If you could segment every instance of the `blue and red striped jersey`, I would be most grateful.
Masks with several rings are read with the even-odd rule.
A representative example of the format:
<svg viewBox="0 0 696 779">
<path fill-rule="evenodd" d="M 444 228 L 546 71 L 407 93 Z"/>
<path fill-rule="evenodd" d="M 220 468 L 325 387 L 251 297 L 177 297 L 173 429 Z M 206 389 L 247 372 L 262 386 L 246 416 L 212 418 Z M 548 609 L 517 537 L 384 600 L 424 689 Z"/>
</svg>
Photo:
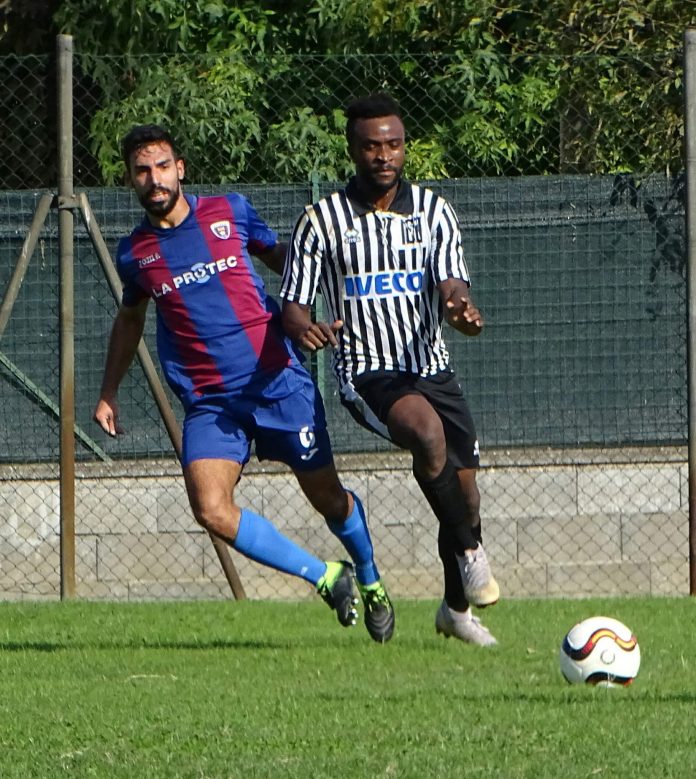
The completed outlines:
<svg viewBox="0 0 696 779">
<path fill-rule="evenodd" d="M 185 220 L 175 228 L 155 228 L 146 218 L 131 234 L 120 241 L 117 256 L 118 271 L 124 285 L 122 304 L 132 307 L 148 296 L 155 301 L 157 313 L 157 348 L 166 379 L 186 408 L 197 398 L 209 394 L 235 391 L 248 385 L 255 376 L 273 374 L 297 359 L 296 352 L 282 330 L 279 307 L 266 293 L 263 281 L 254 268 L 250 256 L 272 248 L 277 242 L 277 237 L 242 195 L 231 193 L 225 195 L 205 197 L 185 196 L 191 209 Z"/>
</svg>

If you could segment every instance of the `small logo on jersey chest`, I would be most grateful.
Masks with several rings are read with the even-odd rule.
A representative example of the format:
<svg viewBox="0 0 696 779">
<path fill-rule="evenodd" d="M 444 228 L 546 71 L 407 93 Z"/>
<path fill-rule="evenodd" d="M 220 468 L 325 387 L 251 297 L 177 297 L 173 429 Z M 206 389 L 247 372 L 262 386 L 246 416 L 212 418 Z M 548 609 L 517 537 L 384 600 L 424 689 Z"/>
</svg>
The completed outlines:
<svg viewBox="0 0 696 779">
<path fill-rule="evenodd" d="M 231 235 L 231 226 L 229 220 L 222 220 L 212 223 L 210 226 L 212 233 L 217 237 L 224 240 L 229 239 Z"/>
<path fill-rule="evenodd" d="M 401 221 L 402 239 L 403 244 L 413 244 L 422 242 L 422 237 L 421 216 L 415 216 Z"/>
<path fill-rule="evenodd" d="M 360 234 L 356 228 L 350 227 L 345 230 L 344 235 L 344 242 L 350 245 L 359 243 L 361 240 Z"/>
<path fill-rule="evenodd" d="M 143 258 L 138 259 L 138 267 L 142 268 L 160 259 L 161 259 L 159 252 L 156 252 Z"/>
</svg>

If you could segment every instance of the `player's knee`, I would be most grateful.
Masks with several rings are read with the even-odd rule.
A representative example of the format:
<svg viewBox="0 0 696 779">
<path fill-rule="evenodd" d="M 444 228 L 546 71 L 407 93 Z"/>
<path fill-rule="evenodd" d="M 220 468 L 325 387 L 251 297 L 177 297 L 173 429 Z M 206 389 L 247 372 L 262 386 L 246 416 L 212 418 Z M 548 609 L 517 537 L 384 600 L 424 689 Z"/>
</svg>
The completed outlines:
<svg viewBox="0 0 696 779">
<path fill-rule="evenodd" d="M 328 490 L 320 496 L 314 506 L 317 511 L 324 516 L 327 522 L 334 523 L 341 523 L 345 521 L 349 515 L 349 508 L 350 504 L 348 494 L 342 487 L 338 489 Z"/>
<path fill-rule="evenodd" d="M 227 537 L 231 535 L 235 536 L 238 523 L 235 519 L 240 513 L 240 509 L 231 501 L 227 500 L 208 501 L 192 503 L 191 507 L 196 522 L 209 532 L 219 536 Z"/>
<path fill-rule="evenodd" d="M 421 459 L 431 460 L 440 455 L 445 450 L 445 443 L 442 425 L 421 420 L 404 420 L 391 431 L 395 441 L 404 445 Z"/>
<path fill-rule="evenodd" d="M 446 449 L 446 443 L 441 428 L 434 426 L 428 426 L 421 428 L 413 429 L 410 449 L 419 460 L 431 463 L 434 468 L 441 465 L 445 457 Z"/>
</svg>

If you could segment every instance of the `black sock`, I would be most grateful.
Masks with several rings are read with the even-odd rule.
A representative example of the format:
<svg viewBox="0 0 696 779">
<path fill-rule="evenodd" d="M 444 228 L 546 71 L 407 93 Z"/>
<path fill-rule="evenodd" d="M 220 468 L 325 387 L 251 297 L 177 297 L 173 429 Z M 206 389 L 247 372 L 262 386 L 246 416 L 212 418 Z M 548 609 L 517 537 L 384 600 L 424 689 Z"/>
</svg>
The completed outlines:
<svg viewBox="0 0 696 779">
<path fill-rule="evenodd" d="M 476 526 L 472 527 L 472 534 L 475 540 L 480 544 L 482 544 L 482 538 L 481 523 L 479 522 Z"/>
<path fill-rule="evenodd" d="M 448 606 L 458 612 L 465 612 L 470 607 L 464 592 L 459 564 L 455 552 L 456 542 L 451 528 L 440 523 L 438 534 L 438 552 L 443 565 L 444 583 L 444 599 Z"/>
<path fill-rule="evenodd" d="M 441 473 L 432 480 L 428 480 L 421 477 L 414 471 L 414 475 L 423 493 L 440 523 L 451 528 L 456 541 L 456 552 L 462 555 L 465 549 L 473 549 L 477 547 L 477 542 L 471 528 L 463 515 L 464 498 L 457 473 L 451 461 L 447 460 Z"/>
</svg>

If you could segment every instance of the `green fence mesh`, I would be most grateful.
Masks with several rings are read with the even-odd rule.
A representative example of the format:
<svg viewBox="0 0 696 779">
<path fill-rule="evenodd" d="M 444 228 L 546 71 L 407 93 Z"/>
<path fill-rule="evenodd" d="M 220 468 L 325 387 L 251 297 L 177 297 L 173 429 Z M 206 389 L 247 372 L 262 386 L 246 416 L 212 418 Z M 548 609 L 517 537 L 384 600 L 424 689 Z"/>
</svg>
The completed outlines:
<svg viewBox="0 0 696 779">
<path fill-rule="evenodd" d="M 454 365 L 473 409 L 483 447 L 660 444 L 686 441 L 683 179 L 653 175 L 642 178 L 622 176 L 533 177 L 449 180 L 428 183 L 453 203 L 460 217 L 475 296 L 488 324 L 479 340 L 448 335 Z M 4 460 L 42 460 L 56 457 L 55 410 L 44 398 L 57 405 L 57 302 L 58 268 L 56 218 L 53 214 L 43 231 L 2 342 L 3 403 L 0 408 Z M 76 396 L 78 425 L 114 457 L 158 456 L 172 449 L 147 388 L 134 367 L 121 392 L 122 417 L 129 434 L 118 442 L 104 441 L 89 419 L 97 393 L 115 304 L 86 231 L 76 219 Z M 310 196 L 310 185 L 238 186 L 283 239 L 287 238 L 297 215 Z M 140 206 L 126 189 L 88 190 L 88 197 L 110 250 L 141 218 Z M 0 285 L 10 276 L 31 218 L 35 197 L 25 192 L 6 192 L 1 230 Z M 357 428 L 341 407 L 326 359 L 312 366 L 321 373 L 333 439 L 339 453 L 387 447 L 377 438 Z M 279 280 L 263 268 L 269 292 L 276 294 Z M 93 456 L 95 450 L 82 438 L 80 456 Z M 154 350 L 153 316 L 149 317 L 148 342 Z M 192 188 L 203 193 L 217 188 Z"/>
<path fill-rule="evenodd" d="M 482 448 L 481 492 L 484 539 L 505 595 L 560 596 L 684 592 L 688 585 L 686 306 L 681 53 L 587 56 L 501 57 L 494 70 L 457 52 L 442 55 L 268 56 L 245 62 L 200 54 L 84 57 L 77 41 L 73 85 L 74 187 L 86 192 L 109 249 L 142 218 L 140 206 L 122 183 L 117 140 L 135 122 L 159 121 L 172 126 L 186 156 L 189 191 L 209 193 L 232 189 L 247 195 L 270 225 L 286 239 L 303 206 L 334 188 L 350 172 L 341 109 L 350 98 L 376 89 L 390 91 L 403 103 L 410 175 L 451 199 L 460 217 L 474 295 L 488 322 L 479 339 L 447 333 L 452 359 L 474 415 Z M 230 594 L 209 539 L 191 516 L 174 452 L 142 372 L 134 364 L 120 391 L 124 437 L 109 440 L 92 421 L 115 304 L 80 216 L 75 212 L 75 376 L 77 442 L 76 543 L 78 594 L 113 599 L 217 597 Z M 0 598 L 55 597 L 60 588 L 58 251 L 57 210 L 50 211 L 0 343 Z M 368 512 L 379 564 L 395 597 L 441 596 L 435 521 L 411 476 L 409 461 L 355 424 L 338 402 L 327 354 L 309 360 L 324 395 L 342 479 L 361 495 Z M 0 300 L 5 294 L 41 195 L 57 188 L 57 142 L 55 57 L 0 57 Z M 235 494 L 239 503 L 266 515 L 292 537 L 324 557 L 343 553 L 285 468 L 251 462 Z M 307 587 L 234 555 L 250 597 L 307 597 Z M 150 314 L 145 335 L 154 357 L 154 316 Z M 280 281 L 263 268 L 268 290 L 276 294 Z"/>
</svg>

